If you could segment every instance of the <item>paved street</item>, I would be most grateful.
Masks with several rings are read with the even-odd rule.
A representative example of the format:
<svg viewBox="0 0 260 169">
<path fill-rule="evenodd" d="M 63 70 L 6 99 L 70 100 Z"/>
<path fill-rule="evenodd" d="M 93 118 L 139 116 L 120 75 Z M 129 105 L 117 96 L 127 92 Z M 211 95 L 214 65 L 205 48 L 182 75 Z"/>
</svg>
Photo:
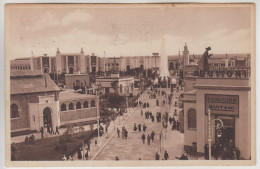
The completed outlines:
<svg viewBox="0 0 260 169">
<path fill-rule="evenodd" d="M 97 156 L 96 156 L 95 160 L 115 160 L 116 155 L 121 160 L 138 160 L 139 158 L 142 160 L 155 160 L 155 153 L 160 151 L 159 146 L 160 146 L 159 135 L 160 131 L 162 130 L 161 123 L 157 123 L 156 120 L 152 123 L 151 119 L 145 119 L 144 115 L 141 117 L 141 108 L 139 107 L 134 110 L 129 118 L 124 125 L 128 131 L 128 138 L 126 139 L 118 138 L 116 133 Z M 175 130 L 173 132 L 169 126 L 166 133 L 166 140 L 164 134 L 163 138 L 160 158 L 162 159 L 164 150 L 168 151 L 170 160 L 174 160 L 176 156 L 180 157 L 182 153 L 184 153 L 183 149 L 184 137 L 183 133 Z M 146 139 L 145 145 L 142 142 L 141 137 L 143 133 L 138 131 L 134 132 L 133 128 L 135 123 L 138 125 L 140 122 L 142 125 L 145 123 L 147 127 L 145 134 L 146 136 L 154 130 L 155 134 L 155 140 L 149 146 Z M 157 107 L 155 99 L 149 99 L 149 96 L 146 91 L 140 99 L 144 102 L 149 102 L 150 106 L 151 107 L 143 109 L 144 112 L 148 110 L 152 111 L 153 115 L 162 108 L 161 105 Z M 171 111 L 169 116 L 173 116 L 174 108 L 176 108 L 172 105 L 170 109 Z M 173 97 L 173 103 L 178 99 Z M 162 100 L 162 96 L 158 98 L 160 98 L 160 104 Z M 179 94 L 174 93 L 174 96 L 178 96 Z M 175 116 L 176 120 L 179 117 Z"/>
</svg>

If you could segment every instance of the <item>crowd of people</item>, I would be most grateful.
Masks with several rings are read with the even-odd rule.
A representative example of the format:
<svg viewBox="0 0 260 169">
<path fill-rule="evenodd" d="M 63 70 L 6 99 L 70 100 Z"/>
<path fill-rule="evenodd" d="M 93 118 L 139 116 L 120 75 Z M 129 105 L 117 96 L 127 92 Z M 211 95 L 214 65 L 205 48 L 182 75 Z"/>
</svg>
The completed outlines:
<svg viewBox="0 0 260 169">
<path fill-rule="evenodd" d="M 239 160 L 240 158 L 240 150 L 236 147 L 234 145 L 231 139 L 229 141 L 223 140 L 221 140 L 217 143 L 212 145 L 211 150 L 211 154 L 217 161 L 220 157 L 223 160 Z M 209 145 L 207 144 L 205 144 L 204 149 L 205 155 L 204 157 L 207 161 L 209 158 Z"/>
<path fill-rule="evenodd" d="M 52 134 L 50 135 L 59 134 L 59 129 L 57 125 L 56 128 L 55 133 L 53 127 L 54 126 L 48 126 L 44 129 L 42 126 L 40 129 L 41 137 L 43 140 L 45 136 L 46 137 L 47 134 Z"/>
</svg>

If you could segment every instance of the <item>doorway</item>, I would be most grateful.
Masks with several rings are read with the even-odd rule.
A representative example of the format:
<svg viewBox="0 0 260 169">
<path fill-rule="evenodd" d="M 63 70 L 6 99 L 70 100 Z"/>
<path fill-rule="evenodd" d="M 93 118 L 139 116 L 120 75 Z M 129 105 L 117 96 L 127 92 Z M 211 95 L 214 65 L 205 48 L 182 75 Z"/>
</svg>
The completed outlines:
<svg viewBox="0 0 260 169">
<path fill-rule="evenodd" d="M 223 127 L 220 130 L 221 133 L 221 137 L 218 137 L 217 134 L 218 132 L 216 131 L 215 133 L 216 143 L 220 143 L 226 145 L 230 145 L 231 143 L 234 147 L 235 145 L 235 117 L 225 116 L 218 116 L 217 118 L 221 119 L 223 123 Z"/>
<path fill-rule="evenodd" d="M 96 71 L 96 67 L 94 66 L 92 66 L 92 73 L 95 73 Z"/>
<path fill-rule="evenodd" d="M 73 67 L 69 67 L 69 74 L 73 74 Z"/>
<path fill-rule="evenodd" d="M 50 108 L 45 108 L 43 111 L 43 120 L 44 128 L 47 128 L 52 127 L 51 111 Z"/>
</svg>

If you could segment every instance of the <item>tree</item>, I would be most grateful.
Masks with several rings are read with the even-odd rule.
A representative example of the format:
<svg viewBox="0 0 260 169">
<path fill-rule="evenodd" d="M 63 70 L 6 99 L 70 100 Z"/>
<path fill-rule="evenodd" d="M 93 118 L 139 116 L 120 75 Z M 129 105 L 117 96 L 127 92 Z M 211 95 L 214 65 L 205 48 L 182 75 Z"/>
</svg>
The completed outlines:
<svg viewBox="0 0 260 169">
<path fill-rule="evenodd" d="M 118 93 L 118 81 L 115 81 L 111 83 L 111 87 L 113 88 L 115 92 L 114 91 L 114 95 Z"/>
</svg>

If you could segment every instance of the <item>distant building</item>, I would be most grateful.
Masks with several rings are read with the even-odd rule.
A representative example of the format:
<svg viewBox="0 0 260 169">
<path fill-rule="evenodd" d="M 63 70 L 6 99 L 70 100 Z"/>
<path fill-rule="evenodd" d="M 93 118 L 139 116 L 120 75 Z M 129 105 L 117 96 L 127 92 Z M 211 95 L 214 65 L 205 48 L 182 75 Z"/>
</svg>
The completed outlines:
<svg viewBox="0 0 260 169">
<path fill-rule="evenodd" d="M 246 69 L 251 67 L 251 55 L 249 54 L 229 54 L 225 53 L 227 54 L 214 54 L 210 57 L 208 61 L 209 65 L 209 70 L 223 70 L 229 68 L 242 69 Z M 181 68 L 182 69 L 187 66 L 193 65 L 197 65 L 199 60 L 202 55 L 203 54 L 197 54 L 189 55 L 188 47 L 186 43 L 185 42 L 184 50 L 182 55 L 181 57 L 180 50 L 178 55 L 172 55 L 168 56 L 168 66 L 169 70 L 178 70 L 180 66 Z"/>
<path fill-rule="evenodd" d="M 10 66 L 11 70 L 41 70 L 45 73 L 64 74 L 83 74 L 88 73 L 110 71 L 115 64 L 119 71 L 127 71 L 138 68 L 143 69 L 148 69 L 159 70 L 160 64 L 160 57 L 159 53 L 154 53 L 150 56 L 131 56 L 109 57 L 101 57 L 97 56 L 93 53 L 89 55 L 84 53 L 83 47 L 78 53 L 65 53 L 61 52 L 58 48 L 55 56 L 50 57 L 45 54 L 42 56 L 23 58 L 19 58 L 12 60 Z M 249 68 L 251 65 L 250 54 L 214 54 L 209 60 L 210 70 L 220 70 L 228 68 Z M 194 54 L 190 55 L 187 44 L 185 42 L 184 49 L 181 56 L 180 50 L 178 55 L 172 55 L 168 56 L 168 68 L 170 71 L 175 70 L 182 69 L 187 66 L 192 65 L 197 65 L 198 61 L 199 61 L 202 54 Z M 114 60 L 116 61 L 114 64 Z"/>
<path fill-rule="evenodd" d="M 74 89 L 75 86 L 82 87 L 80 88 L 85 87 L 90 87 L 89 75 L 87 74 L 65 74 L 65 83 L 66 89 Z"/>
<path fill-rule="evenodd" d="M 133 95 L 134 89 L 134 77 L 121 77 L 117 76 L 119 77 L 100 77 L 96 78 L 96 84 L 100 84 L 102 89 L 101 91 L 103 95 L 107 95 L 108 96 L 110 94 L 116 93 L 120 96 L 125 96 L 125 95 L 129 96 L 132 92 Z M 113 83 L 116 83 L 114 84 L 118 86 L 117 87 L 113 87 Z"/>
<path fill-rule="evenodd" d="M 51 57 L 46 55 L 48 54 L 44 54 L 43 56 L 32 57 L 24 58 L 18 58 L 10 61 L 10 70 L 18 71 L 29 70 L 40 70 L 45 73 L 54 73 L 56 70 L 56 61 L 55 57 Z"/>
</svg>

